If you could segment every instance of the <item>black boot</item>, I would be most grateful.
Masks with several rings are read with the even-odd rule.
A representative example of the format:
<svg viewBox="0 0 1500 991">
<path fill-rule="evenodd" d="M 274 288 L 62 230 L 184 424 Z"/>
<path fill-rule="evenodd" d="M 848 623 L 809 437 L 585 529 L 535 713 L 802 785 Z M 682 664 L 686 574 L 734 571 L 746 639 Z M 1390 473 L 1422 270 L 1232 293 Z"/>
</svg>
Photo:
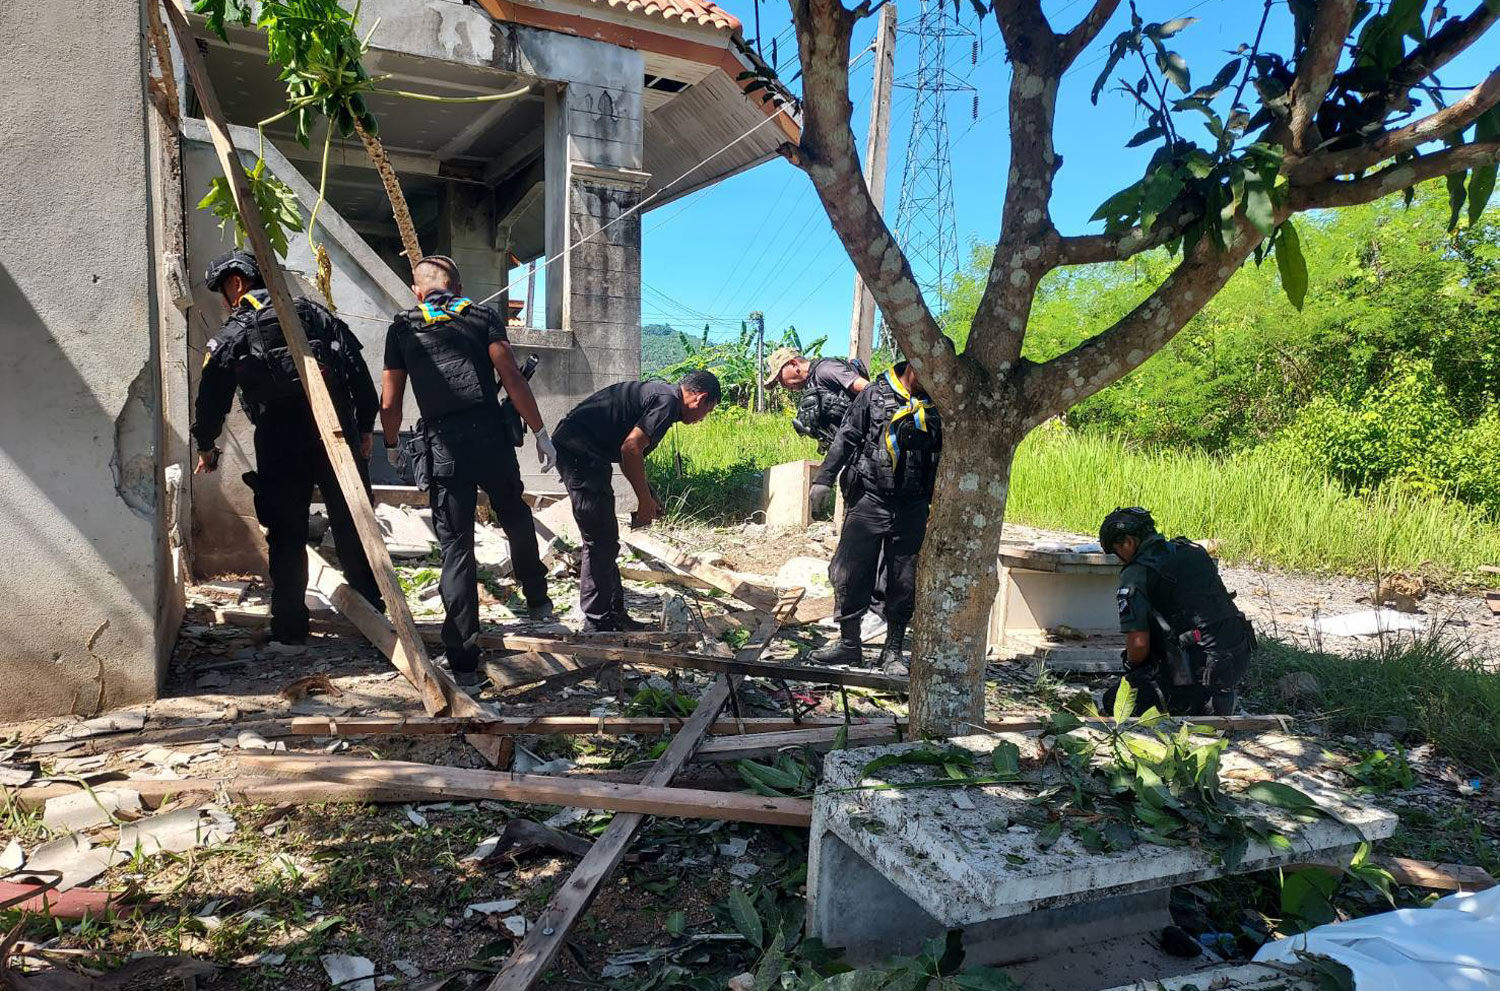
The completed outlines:
<svg viewBox="0 0 1500 991">
<path fill-rule="evenodd" d="M 876 666 L 887 673 L 904 675 L 909 671 L 902 655 L 906 631 L 905 625 L 891 624 L 887 627 L 885 643 L 880 653 Z"/>
<path fill-rule="evenodd" d="M 863 665 L 862 645 L 859 618 L 841 621 L 839 639 L 809 654 L 808 659 L 814 663 L 834 665 Z"/>
</svg>

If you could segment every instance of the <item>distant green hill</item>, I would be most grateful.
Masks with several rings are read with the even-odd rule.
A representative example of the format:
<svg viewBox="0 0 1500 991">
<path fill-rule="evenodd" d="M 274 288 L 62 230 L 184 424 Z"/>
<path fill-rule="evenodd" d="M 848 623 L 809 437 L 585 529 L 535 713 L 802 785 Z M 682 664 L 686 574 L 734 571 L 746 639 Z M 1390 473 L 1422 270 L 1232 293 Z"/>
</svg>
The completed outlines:
<svg viewBox="0 0 1500 991">
<path fill-rule="evenodd" d="M 682 361 L 688 354 L 683 346 L 677 329 L 668 324 L 653 324 L 642 327 L 642 340 L 641 369 L 642 377 L 647 377 L 658 373 L 661 369 Z"/>
</svg>

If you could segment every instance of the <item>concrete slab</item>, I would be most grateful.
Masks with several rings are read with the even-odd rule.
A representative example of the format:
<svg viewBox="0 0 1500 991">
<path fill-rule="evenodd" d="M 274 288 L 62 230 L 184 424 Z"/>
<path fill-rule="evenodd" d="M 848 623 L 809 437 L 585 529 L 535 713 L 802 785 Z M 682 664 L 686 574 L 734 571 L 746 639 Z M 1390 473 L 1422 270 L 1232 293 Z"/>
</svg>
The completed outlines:
<svg viewBox="0 0 1500 991">
<path fill-rule="evenodd" d="M 1002 641 L 993 647 L 991 653 L 996 660 L 1028 662 L 1037 667 L 1064 673 L 1081 673 L 1085 674 L 1118 673 L 1121 667 L 1121 653 L 1126 643 L 1122 634 L 1097 634 L 1082 640 L 1061 638 L 1043 630 L 1028 631 L 1006 630 Z"/>
<path fill-rule="evenodd" d="M 1205 988 L 1214 991 L 1316 991 L 1320 986 L 1316 977 L 1309 975 L 1304 968 L 1250 963 L 1252 964 L 1228 964 L 1196 969 L 1188 973 L 1169 978 L 1145 978 L 1104 990 L 1106 991 L 1198 991 Z M 1033 989 L 1033 984 L 1027 983 L 1027 989 Z M 1042 991 L 1039 986 L 1033 991 Z"/>
<path fill-rule="evenodd" d="M 1003 959 L 1023 931 L 993 924 L 1014 917 L 1076 907 L 1047 919 L 1046 928 L 1056 928 L 1075 918 L 1092 918 L 1092 909 L 1075 906 L 1166 891 L 1170 886 L 1231 874 L 1204 849 L 1146 844 L 1118 853 L 1090 853 L 1069 835 L 1044 851 L 1036 847 L 1037 829 L 1021 823 L 1030 818 L 1036 785 L 996 785 L 957 791 L 947 788 L 871 790 L 860 785 L 930 781 L 932 768 L 898 764 L 861 783 L 861 769 L 880 754 L 908 751 L 923 744 L 903 744 L 830 753 L 815 802 L 809 870 L 809 933 L 859 954 L 888 955 L 904 927 L 973 930 L 975 963 Z M 1332 816 L 1303 824 L 1278 809 L 1246 801 L 1247 806 L 1291 839 L 1294 852 L 1282 853 L 1254 841 L 1235 872 L 1265 869 L 1311 856 L 1332 859 L 1347 857 L 1361 841 L 1387 837 L 1395 830 L 1395 816 L 1305 778 L 1294 782 Z M 960 738 L 954 742 L 976 754 L 981 767 L 1000 738 L 1009 739 L 1034 758 L 1041 753 L 1036 738 L 1007 734 Z M 1126 911 L 1121 900 L 1119 915 L 1144 914 L 1140 904 Z M 1096 938 L 1129 934 L 1092 928 Z M 1045 929 L 1029 924 L 1030 940 Z M 1255 763 L 1241 754 L 1235 765 Z"/>
<path fill-rule="evenodd" d="M 809 492 L 812 478 L 819 466 L 819 462 L 808 460 L 801 460 L 773 466 L 767 471 L 765 477 L 765 524 L 770 527 L 804 528 L 810 524 Z"/>
</svg>

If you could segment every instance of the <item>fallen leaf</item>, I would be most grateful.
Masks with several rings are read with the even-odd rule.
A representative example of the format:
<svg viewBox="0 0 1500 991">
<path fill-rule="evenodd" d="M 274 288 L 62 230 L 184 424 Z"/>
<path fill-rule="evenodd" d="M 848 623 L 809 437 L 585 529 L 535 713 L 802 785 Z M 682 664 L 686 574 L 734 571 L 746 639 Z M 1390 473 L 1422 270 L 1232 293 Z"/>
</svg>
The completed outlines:
<svg viewBox="0 0 1500 991">
<path fill-rule="evenodd" d="M 342 690 L 335 686 L 327 674 L 320 673 L 296 679 L 281 689 L 280 696 L 289 703 L 296 703 L 310 695 L 324 694 L 337 698 L 343 695 Z"/>
</svg>

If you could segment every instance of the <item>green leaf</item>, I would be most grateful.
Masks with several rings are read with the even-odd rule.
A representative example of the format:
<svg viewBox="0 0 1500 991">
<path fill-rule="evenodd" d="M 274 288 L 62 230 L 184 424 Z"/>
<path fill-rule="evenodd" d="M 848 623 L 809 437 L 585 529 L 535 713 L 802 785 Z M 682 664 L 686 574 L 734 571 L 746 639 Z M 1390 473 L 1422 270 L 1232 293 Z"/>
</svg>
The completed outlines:
<svg viewBox="0 0 1500 991">
<path fill-rule="evenodd" d="M 1244 795 L 1253 801 L 1301 814 L 1310 814 L 1321 815 L 1325 814 L 1322 808 L 1301 790 L 1279 781 L 1260 781 L 1252 784 L 1245 789 Z"/>
<path fill-rule="evenodd" d="M 1047 850 L 1061 838 L 1063 827 L 1061 821 L 1055 821 L 1050 823 L 1040 831 L 1035 841 L 1037 848 L 1043 850 Z"/>
<path fill-rule="evenodd" d="M 1280 226 L 1275 245 L 1276 260 L 1283 290 L 1291 304 L 1300 311 L 1303 307 L 1309 282 L 1308 266 L 1301 249 L 1299 236 L 1292 222 L 1289 218 Z"/>
<path fill-rule="evenodd" d="M 1275 211 L 1269 182 L 1258 173 L 1247 170 L 1244 191 L 1245 213 L 1247 219 L 1266 237 L 1270 237 L 1275 228 L 1274 215 Z"/>
<path fill-rule="evenodd" d="M 1122 679 L 1119 683 L 1113 703 L 1112 712 L 1112 719 L 1116 726 L 1122 725 L 1130 719 L 1134 712 L 1137 695 L 1134 685 L 1128 680 Z"/>
<path fill-rule="evenodd" d="M 1456 230 L 1467 196 L 1466 181 L 1469 173 L 1462 171 L 1448 174 L 1445 178 L 1449 198 L 1450 214 L 1448 226 L 1449 231 Z M 1461 136 L 1451 136 L 1444 141 L 1451 147 L 1461 146 L 1463 142 Z"/>
<path fill-rule="evenodd" d="M 960 991 L 1023 991 L 1022 987 L 1018 984 L 1005 972 L 997 969 L 985 967 L 975 967 L 963 971 L 952 978 L 951 983 Z"/>
<path fill-rule="evenodd" d="M 668 916 L 665 923 L 665 928 L 668 933 L 674 937 L 682 935 L 686 929 L 686 916 L 685 911 L 679 909 L 671 912 Z"/>
<path fill-rule="evenodd" d="M 1115 38 L 1110 48 L 1109 55 L 1105 65 L 1092 87 L 1090 96 L 1092 104 L 1097 105 L 1099 96 L 1107 83 L 1110 76 L 1126 52 L 1126 44 L 1132 33 L 1124 32 Z"/>
<path fill-rule="evenodd" d="M 1020 752 L 1018 746 L 1009 740 L 999 740 L 992 753 L 992 764 L 997 776 L 1004 778 L 1014 778 L 1019 777 L 1019 766 Z"/>
<path fill-rule="evenodd" d="M 1126 144 L 1127 148 L 1137 147 L 1163 136 L 1165 132 L 1161 126 L 1153 124 L 1136 133 Z"/>
<path fill-rule="evenodd" d="M 731 891 L 727 901 L 731 917 L 737 929 L 744 938 L 757 948 L 763 947 L 764 933 L 761 920 L 750 898 L 743 888 L 735 887 Z"/>
<path fill-rule="evenodd" d="M 929 747 L 921 747 L 905 752 L 885 754 L 868 762 L 860 772 L 859 780 L 861 781 L 888 767 L 906 765 L 926 765 L 942 767 L 951 764 L 961 768 L 972 768 L 974 761 L 974 755 L 968 751 L 956 746 L 949 746 L 940 750 Z"/>
<path fill-rule="evenodd" d="M 1194 17 L 1179 17 L 1157 25 L 1157 30 L 1153 33 L 1147 28 L 1148 34 L 1155 38 L 1162 39 L 1171 38 L 1192 24 L 1197 22 L 1198 18 Z"/>
<path fill-rule="evenodd" d="M 1156 55 L 1156 61 L 1159 69 L 1168 80 L 1184 93 L 1189 93 L 1191 89 L 1190 73 L 1186 60 L 1178 53 L 1174 51 L 1167 51 Z"/>
<path fill-rule="evenodd" d="M 1497 175 L 1500 171 L 1500 163 L 1491 163 L 1473 168 L 1468 193 L 1468 218 L 1471 227 L 1478 223 L 1496 187 Z M 1500 104 L 1479 117 L 1476 124 L 1474 141 L 1479 142 L 1489 142 L 1500 138 Z"/>
<path fill-rule="evenodd" d="M 778 931 L 769 947 L 763 956 L 754 976 L 754 991 L 769 991 L 780 984 L 781 976 L 787 968 L 788 961 L 785 952 L 785 942 L 783 934 Z"/>
</svg>

